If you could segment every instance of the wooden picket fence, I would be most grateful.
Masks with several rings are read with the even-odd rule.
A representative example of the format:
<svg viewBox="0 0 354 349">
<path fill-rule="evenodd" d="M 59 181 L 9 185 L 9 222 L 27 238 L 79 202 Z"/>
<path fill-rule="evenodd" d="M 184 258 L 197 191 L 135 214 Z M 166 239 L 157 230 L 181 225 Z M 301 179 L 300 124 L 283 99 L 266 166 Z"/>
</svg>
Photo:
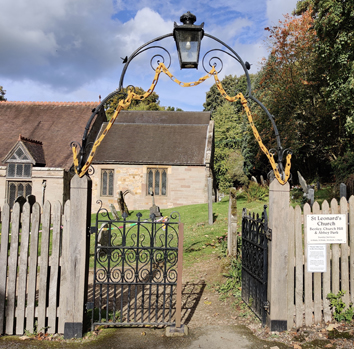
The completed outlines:
<svg viewBox="0 0 354 349">
<path fill-rule="evenodd" d="M 346 291 L 343 300 L 348 306 L 352 301 L 354 304 L 354 258 L 350 258 L 354 255 L 354 195 L 347 201 L 344 197 L 340 201 L 340 206 L 334 198 L 331 202 L 331 205 L 324 201 L 321 208 L 317 202 L 313 203 L 312 211 L 310 205 L 306 204 L 302 213 L 299 205 L 295 209 L 290 206 L 288 225 L 286 229 L 289 238 L 288 243 L 288 275 L 287 279 L 288 285 L 288 303 L 287 320 L 289 329 L 293 327 L 299 328 L 304 325 L 308 326 L 322 322 L 327 322 L 331 320 L 332 314 L 327 296 L 330 292 L 337 294 L 339 290 Z M 312 214 L 346 214 L 348 217 L 347 244 L 331 244 L 327 249 L 327 273 L 313 273 L 307 272 L 306 239 L 306 216 Z"/>
<path fill-rule="evenodd" d="M 41 207 L 37 202 L 31 207 L 27 201 L 24 205 L 21 213 L 20 204 L 16 203 L 11 212 L 8 204 L 4 205 L 2 212 L 2 220 L 0 258 L 0 334 L 13 334 L 22 335 L 26 330 L 32 333 L 39 331 L 50 333 L 64 333 L 64 312 L 65 294 L 59 290 L 64 288 L 67 281 L 66 260 L 61 252 L 68 242 L 69 237 L 70 201 L 66 201 L 63 216 L 61 202 L 56 202 L 52 205 L 46 201 L 41 214 Z"/>
</svg>

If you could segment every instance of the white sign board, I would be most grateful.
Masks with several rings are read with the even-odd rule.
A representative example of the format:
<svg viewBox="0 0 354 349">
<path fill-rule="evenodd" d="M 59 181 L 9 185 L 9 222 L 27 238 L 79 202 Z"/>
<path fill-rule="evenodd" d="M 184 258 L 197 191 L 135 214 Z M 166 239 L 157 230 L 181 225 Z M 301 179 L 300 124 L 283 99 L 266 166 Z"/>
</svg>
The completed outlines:
<svg viewBox="0 0 354 349">
<path fill-rule="evenodd" d="M 307 244 L 317 244 L 321 243 L 336 244 L 347 243 L 347 218 L 345 214 L 323 214 L 321 215 L 307 215 Z"/>
<path fill-rule="evenodd" d="M 326 265 L 327 267 L 326 253 L 327 249 L 327 245 L 307 245 L 307 271 L 310 272 L 326 272 L 327 270 Z"/>
</svg>

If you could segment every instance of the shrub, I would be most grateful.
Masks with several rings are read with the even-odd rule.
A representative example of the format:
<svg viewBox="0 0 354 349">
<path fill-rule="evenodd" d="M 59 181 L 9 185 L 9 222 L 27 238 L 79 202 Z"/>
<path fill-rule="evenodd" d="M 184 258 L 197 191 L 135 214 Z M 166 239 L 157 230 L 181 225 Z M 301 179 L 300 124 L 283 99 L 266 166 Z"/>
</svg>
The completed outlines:
<svg viewBox="0 0 354 349">
<path fill-rule="evenodd" d="M 238 195 L 239 198 L 243 198 L 247 199 L 247 202 L 256 201 L 266 201 L 268 197 L 269 193 L 269 188 L 267 187 L 262 186 L 252 181 L 251 181 L 247 187 L 240 193 Z"/>
</svg>

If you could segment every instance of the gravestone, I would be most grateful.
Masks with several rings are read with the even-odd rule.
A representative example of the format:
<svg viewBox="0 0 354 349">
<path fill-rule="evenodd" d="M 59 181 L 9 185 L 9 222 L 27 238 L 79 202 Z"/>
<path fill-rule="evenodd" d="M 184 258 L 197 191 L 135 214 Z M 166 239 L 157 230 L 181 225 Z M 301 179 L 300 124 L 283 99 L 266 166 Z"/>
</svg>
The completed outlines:
<svg viewBox="0 0 354 349">
<path fill-rule="evenodd" d="M 262 186 L 267 186 L 267 184 L 264 179 L 262 175 L 260 177 L 260 181 Z"/>
<path fill-rule="evenodd" d="M 304 179 L 299 171 L 297 171 L 299 182 L 305 194 L 308 194 L 308 191 L 309 189 L 305 179 Z"/>
<path fill-rule="evenodd" d="M 150 208 L 150 216 L 153 215 L 156 217 L 162 217 L 162 215 L 160 211 L 160 208 L 159 207 L 155 205 L 154 194 L 152 190 L 150 190 L 150 193 L 152 197 L 152 206 Z"/>
<path fill-rule="evenodd" d="M 314 203 L 314 189 L 312 188 L 311 187 L 308 191 L 307 197 L 310 202 L 311 208 Z"/>
<path fill-rule="evenodd" d="M 340 186 L 340 200 L 343 197 L 347 198 L 347 186 L 343 183 L 341 183 Z"/>
<path fill-rule="evenodd" d="M 112 204 L 108 205 L 110 206 L 110 209 L 113 216 L 115 220 L 119 220 L 119 215 L 114 205 Z"/>
<path fill-rule="evenodd" d="M 251 177 L 251 181 L 252 181 L 258 184 L 258 183 L 257 179 L 253 176 Z"/>
<path fill-rule="evenodd" d="M 98 233 L 98 245 L 101 246 L 111 246 L 109 236 L 108 223 L 103 223 L 105 224 L 102 224 L 100 229 Z M 98 255 L 97 257 L 101 257 L 102 258 L 106 256 L 108 252 L 108 250 L 103 248 L 99 248 L 97 251 Z"/>
<path fill-rule="evenodd" d="M 124 196 L 122 191 L 119 191 L 118 194 L 118 198 L 117 200 L 119 209 L 122 215 L 125 213 L 129 216 L 129 211 L 124 199 Z"/>
</svg>

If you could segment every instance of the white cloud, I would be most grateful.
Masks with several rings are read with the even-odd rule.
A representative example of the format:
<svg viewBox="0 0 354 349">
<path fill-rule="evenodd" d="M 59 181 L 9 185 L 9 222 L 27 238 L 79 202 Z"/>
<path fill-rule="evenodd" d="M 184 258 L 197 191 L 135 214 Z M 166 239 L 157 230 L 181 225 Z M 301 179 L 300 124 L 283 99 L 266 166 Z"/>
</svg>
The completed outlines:
<svg viewBox="0 0 354 349">
<path fill-rule="evenodd" d="M 296 4 L 296 0 L 226 0 L 222 3 L 213 1 L 167 0 L 132 0 L 128 2 L 120 0 L 2 0 L 0 15 L 0 83 L 7 92 L 6 97 L 10 100 L 50 100 L 54 101 L 97 100 L 100 93 L 104 97 L 118 87 L 120 74 L 123 67 L 120 57 L 129 56 L 141 45 L 155 38 L 172 32 L 174 20 L 178 23 L 181 15 L 189 10 L 197 16 L 197 25 L 205 21 L 205 31 L 220 39 L 233 48 L 243 60 L 253 63 L 250 73 L 254 73 L 260 68 L 257 64 L 267 52 L 262 44 L 263 28 L 282 17 L 282 13 L 291 12 Z M 185 110 L 201 110 L 205 95 L 212 83 L 211 79 L 197 87 L 185 89 L 180 87 L 165 77 L 161 77 L 156 92 L 160 95 L 161 105 L 181 107 Z M 149 50 L 134 59 L 127 72 L 124 85 L 132 84 L 148 89 L 154 76 L 149 64 L 152 55 L 163 51 Z M 155 44 L 164 46 L 171 53 L 172 61 L 171 72 L 184 82 L 194 81 L 204 75 L 201 62 L 199 70 L 180 70 L 173 38 L 169 38 Z M 240 75 L 244 72 L 239 64 L 226 55 L 224 59 L 224 68 L 220 78 L 227 74 Z M 201 46 L 204 51 L 214 47 L 205 37 Z"/>
<path fill-rule="evenodd" d="M 155 38 L 172 32 L 173 28 L 173 21 L 166 21 L 156 12 L 147 7 L 140 10 L 136 13 L 135 17 L 130 20 L 122 25 L 119 31 L 116 35 L 116 38 L 124 45 L 126 52 L 131 53 L 135 51 L 139 47 L 143 44 Z"/>
</svg>

